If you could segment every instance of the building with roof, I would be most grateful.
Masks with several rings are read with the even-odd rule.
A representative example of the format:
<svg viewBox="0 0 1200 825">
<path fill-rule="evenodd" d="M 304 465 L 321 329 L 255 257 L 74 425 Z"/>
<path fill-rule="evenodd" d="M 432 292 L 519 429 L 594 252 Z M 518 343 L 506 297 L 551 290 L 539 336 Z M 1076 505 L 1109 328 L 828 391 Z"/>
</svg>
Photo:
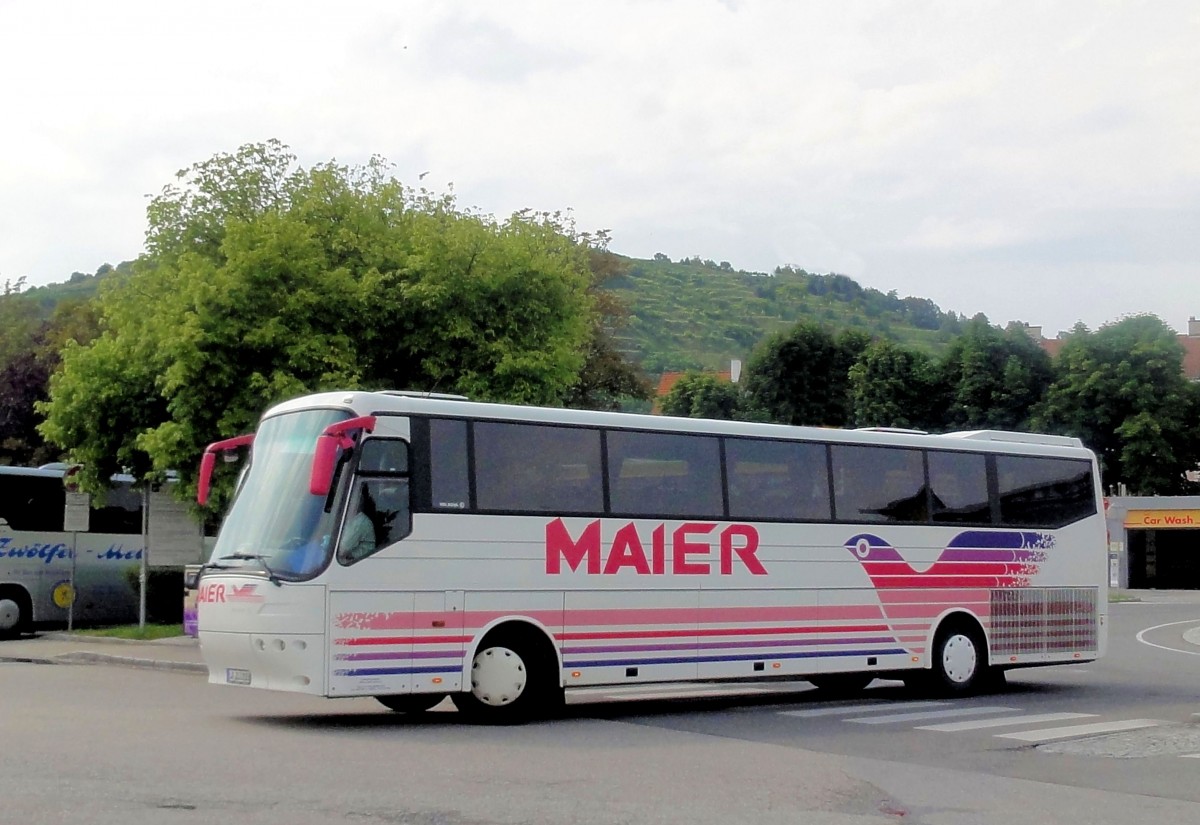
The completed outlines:
<svg viewBox="0 0 1200 825">
<path fill-rule="evenodd" d="M 672 371 L 663 373 L 658 381 L 652 406 L 652 414 L 661 414 L 662 401 L 679 380 L 689 372 L 687 371 Z M 718 380 L 739 383 L 741 374 L 741 360 L 733 359 L 730 364 L 730 369 L 718 372 L 706 372 L 702 374 L 714 375 Z"/>
<path fill-rule="evenodd" d="M 1177 334 L 1177 339 L 1184 349 L 1183 368 L 1184 373 L 1189 380 L 1200 381 L 1200 321 L 1193 316 L 1188 319 L 1187 332 Z M 1026 324 L 1025 328 L 1029 335 L 1052 357 L 1056 357 L 1061 350 L 1066 340 L 1065 332 L 1052 340 L 1042 337 L 1042 327 Z"/>
</svg>

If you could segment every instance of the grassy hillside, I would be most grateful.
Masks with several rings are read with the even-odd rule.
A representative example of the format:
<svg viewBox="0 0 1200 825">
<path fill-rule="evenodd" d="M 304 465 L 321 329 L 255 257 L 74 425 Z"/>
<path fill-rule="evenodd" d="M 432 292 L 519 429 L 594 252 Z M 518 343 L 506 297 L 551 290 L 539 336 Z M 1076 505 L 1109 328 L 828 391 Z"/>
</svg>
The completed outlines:
<svg viewBox="0 0 1200 825">
<path fill-rule="evenodd" d="M 652 374 L 670 370 L 727 368 L 731 358 L 746 359 L 755 345 L 766 336 L 803 320 L 814 321 L 836 331 L 852 327 L 936 355 L 960 329 L 962 317 L 942 311 L 928 299 L 902 298 L 863 287 L 844 275 L 817 275 L 785 267 L 770 275 L 734 270 L 727 265 L 697 259 L 675 262 L 660 256 L 653 260 L 626 258 L 627 273 L 604 284 L 625 301 L 632 313 L 628 326 L 618 335 L 623 351 Z"/>
<path fill-rule="evenodd" d="M 668 370 L 727 368 L 731 359 L 746 360 L 757 343 L 775 331 L 786 329 L 803 320 L 815 321 L 835 331 L 854 328 L 936 355 L 960 329 L 962 317 L 942 311 L 928 299 L 898 296 L 868 288 L 843 275 L 819 275 L 784 267 L 770 274 L 734 270 L 730 266 L 696 258 L 675 262 L 658 255 L 652 260 L 622 257 L 626 273 L 605 283 L 606 287 L 624 300 L 631 312 L 628 325 L 617 335 L 622 351 L 652 376 Z M 23 294 L 35 300 L 45 317 L 59 300 L 92 297 L 103 279 L 130 269 L 130 261 L 114 267 L 103 265 L 94 276 L 75 272 L 66 282 L 31 289 Z"/>
</svg>

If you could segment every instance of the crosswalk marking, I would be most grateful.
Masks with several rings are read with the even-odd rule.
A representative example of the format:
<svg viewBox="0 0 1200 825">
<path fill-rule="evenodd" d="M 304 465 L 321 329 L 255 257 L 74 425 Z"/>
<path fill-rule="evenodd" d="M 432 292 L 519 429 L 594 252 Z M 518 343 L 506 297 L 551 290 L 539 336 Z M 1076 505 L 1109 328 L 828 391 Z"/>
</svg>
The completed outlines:
<svg viewBox="0 0 1200 825">
<path fill-rule="evenodd" d="M 843 705 L 836 707 L 822 707 L 813 709 L 792 711 L 780 711 L 780 715 L 804 718 L 810 718 L 839 715 L 882 712 L 903 709 L 910 709 L 940 707 L 946 706 L 948 702 L 930 701 L 910 701 L 906 702 L 884 702 L 865 704 Z"/>
<path fill-rule="evenodd" d="M 955 708 L 932 711 L 922 711 L 861 718 L 851 718 L 844 720 L 852 723 L 874 725 L 942 718 L 946 718 L 988 714 L 1011 713 L 1019 712 L 1018 708 L 998 706 L 975 707 Z"/>
<path fill-rule="evenodd" d="M 1185 754 L 1181 755 L 1183 759 L 1184 758 L 1200 758 L 1200 753 L 1195 753 L 1193 754 Z"/>
<path fill-rule="evenodd" d="M 1161 725 L 1162 721 L 1145 719 L 1135 719 L 1110 722 L 1105 722 L 1035 730 L 1018 733 L 996 734 L 997 738 L 1001 738 L 1032 742 L 1041 742 L 1104 733 L 1109 733 L 1139 729 Z"/>
<path fill-rule="evenodd" d="M 1033 714 L 1018 716 L 919 726 L 915 729 L 943 732 L 952 732 L 1026 724 L 1038 724 L 1082 718 L 1095 717 L 1097 714 L 1062 712 L 1064 713 L 1051 713 Z"/>
</svg>

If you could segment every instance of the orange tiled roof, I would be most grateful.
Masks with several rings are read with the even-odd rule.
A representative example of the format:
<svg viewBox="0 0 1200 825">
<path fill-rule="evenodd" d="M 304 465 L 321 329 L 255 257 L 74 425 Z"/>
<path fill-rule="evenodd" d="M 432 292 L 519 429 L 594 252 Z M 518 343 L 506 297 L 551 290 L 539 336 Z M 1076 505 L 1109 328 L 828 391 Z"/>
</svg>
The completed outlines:
<svg viewBox="0 0 1200 825">
<path fill-rule="evenodd" d="M 656 391 L 655 398 L 652 407 L 652 412 L 657 413 L 661 412 L 661 401 L 670 391 L 674 386 L 687 372 L 666 372 L 661 375 Z M 732 381 L 732 375 L 731 371 L 723 371 L 716 373 L 708 373 L 715 375 L 719 380 Z"/>
<path fill-rule="evenodd" d="M 1177 338 L 1184 350 L 1183 371 L 1188 380 L 1200 381 L 1200 336 L 1183 334 L 1178 334 Z M 1066 341 L 1062 338 L 1047 339 L 1043 338 L 1039 342 L 1040 346 L 1052 357 L 1057 357 Z"/>
</svg>

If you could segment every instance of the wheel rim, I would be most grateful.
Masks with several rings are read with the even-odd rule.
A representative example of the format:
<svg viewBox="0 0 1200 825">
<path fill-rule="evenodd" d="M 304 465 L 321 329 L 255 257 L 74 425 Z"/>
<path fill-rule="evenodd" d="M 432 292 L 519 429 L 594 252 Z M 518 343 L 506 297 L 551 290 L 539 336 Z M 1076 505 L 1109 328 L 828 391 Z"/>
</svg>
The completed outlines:
<svg viewBox="0 0 1200 825">
<path fill-rule="evenodd" d="M 8 599 L 0 599 L 0 630 L 6 631 L 14 629 L 18 624 L 20 620 L 20 609 L 18 604 L 14 600 Z"/>
<path fill-rule="evenodd" d="M 523 694 L 527 681 L 527 670 L 524 661 L 514 650 L 504 647 L 491 647 L 479 652 L 475 657 L 472 664 L 472 693 L 481 703 L 494 707 L 500 707 L 512 704 Z"/>
<path fill-rule="evenodd" d="M 961 685 L 971 681 L 976 673 L 978 657 L 975 644 L 971 638 L 963 634 L 956 633 L 950 636 L 943 646 L 941 658 L 944 672 L 948 680 L 954 684 Z"/>
</svg>

